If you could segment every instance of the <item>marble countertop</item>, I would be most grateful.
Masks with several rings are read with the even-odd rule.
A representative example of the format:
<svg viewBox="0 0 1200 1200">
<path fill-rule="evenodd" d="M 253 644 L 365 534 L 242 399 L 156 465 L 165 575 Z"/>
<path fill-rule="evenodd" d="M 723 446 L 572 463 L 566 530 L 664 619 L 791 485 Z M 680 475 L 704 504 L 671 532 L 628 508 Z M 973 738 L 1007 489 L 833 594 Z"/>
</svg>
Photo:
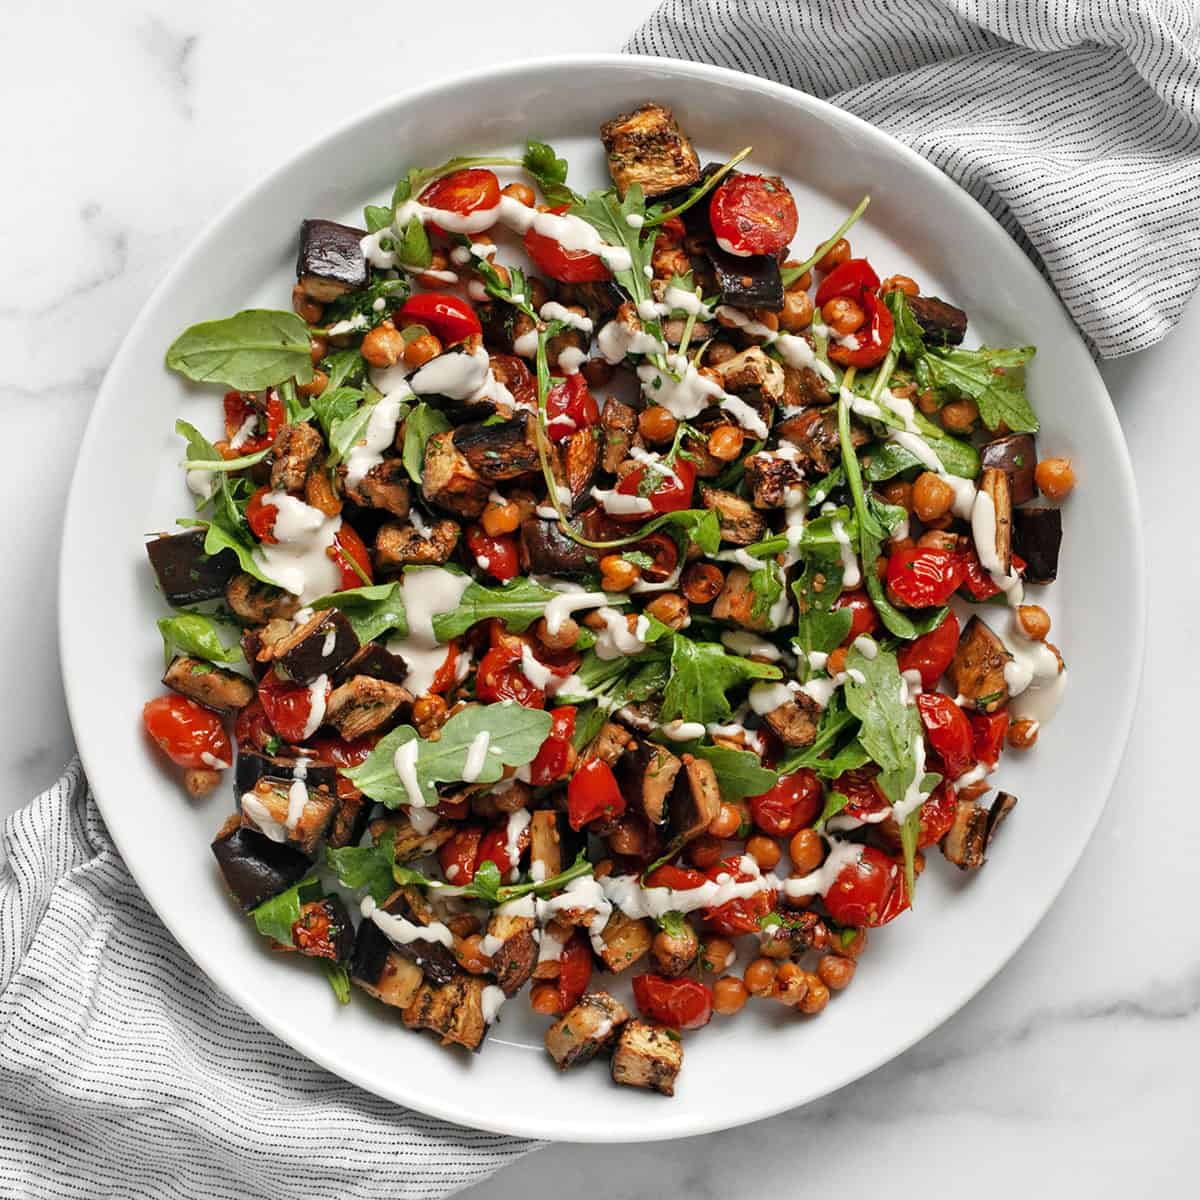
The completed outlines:
<svg viewBox="0 0 1200 1200">
<path fill-rule="evenodd" d="M 1178 329 L 1160 347 L 1102 368 L 1132 450 L 1143 505 L 1151 579 L 1148 653 L 1141 705 L 1122 771 L 1101 827 L 1057 904 L 1012 964 L 954 1019 L 890 1065 L 819 1103 L 755 1126 L 697 1140 L 620 1149 L 557 1146 L 525 1159 L 486 1185 L 490 1200 L 562 1193 L 617 1198 L 681 1191 L 700 1196 L 837 1187 L 856 1195 L 885 1176 L 895 1194 L 969 1192 L 976 1198 L 1008 1196 L 1013 1187 L 1096 1197 L 1150 1195 L 1192 1177 L 1187 1155 L 1200 1115 L 1200 942 L 1187 926 L 1200 847 L 1195 776 L 1190 760 L 1200 656 L 1192 629 L 1200 576 L 1191 493 L 1200 420 L 1191 354 L 1200 339 L 1200 304 L 1193 302 Z M 54 600 L 60 524 L 75 452 L 100 380 L 128 325 L 168 266 L 211 214 L 298 147 L 391 92 L 443 74 L 503 60 L 573 51 L 616 49 L 650 6 L 647 0 L 546 6 L 534 26 L 527 12 L 463 0 L 447 15 L 396 5 L 345 6 L 335 13 L 313 0 L 258 7 L 224 1 L 185 8 L 159 0 L 109 0 L 103 5 L 17 5 L 5 14 L 8 53 L 1 85 L 10 178 L 0 197 L 0 253 L 11 281 L 0 304 L 0 405 L 8 448 L 0 491 L 9 519 L 0 625 L 19 641 L 1 703 L 7 733 L 0 746 L 0 816 L 22 804 L 55 778 L 73 749 L 59 679 Z"/>
</svg>

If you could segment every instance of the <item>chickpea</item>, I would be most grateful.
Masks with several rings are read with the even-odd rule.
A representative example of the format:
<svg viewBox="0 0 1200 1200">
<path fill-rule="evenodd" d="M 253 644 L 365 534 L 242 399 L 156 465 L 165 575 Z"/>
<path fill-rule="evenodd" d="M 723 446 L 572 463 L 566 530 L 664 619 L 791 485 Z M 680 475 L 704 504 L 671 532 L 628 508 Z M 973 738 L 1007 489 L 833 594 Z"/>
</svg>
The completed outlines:
<svg viewBox="0 0 1200 1200">
<path fill-rule="evenodd" d="M 817 965 L 817 974 L 826 987 L 832 991 L 837 990 L 843 990 L 850 982 L 856 970 L 856 964 L 853 959 L 832 954 L 827 954 L 820 959 Z"/>
<path fill-rule="evenodd" d="M 532 988 L 530 994 L 530 1003 L 533 1011 L 549 1016 L 557 1016 L 559 1012 L 559 994 L 556 984 L 550 983 L 539 983 Z"/>
<path fill-rule="evenodd" d="M 501 189 L 501 194 L 513 198 L 526 207 L 531 207 L 535 205 L 536 198 L 533 188 L 523 183 L 516 182 L 508 184 Z"/>
<path fill-rule="evenodd" d="M 727 839 L 732 838 L 737 832 L 741 825 L 740 814 L 734 806 L 728 803 L 722 803 L 717 814 L 708 825 L 707 832 L 716 838 Z"/>
<path fill-rule="evenodd" d="M 720 568 L 713 564 L 696 562 L 685 569 L 681 578 L 681 585 L 684 596 L 693 604 L 706 604 L 716 599 L 723 588 L 725 580 L 724 575 Z"/>
<path fill-rule="evenodd" d="M 956 551 L 958 538 L 955 534 L 942 530 L 928 530 L 918 539 L 916 545 L 922 548 L 929 548 L 945 550 L 952 552 Z"/>
<path fill-rule="evenodd" d="M 838 336 L 847 336 L 861 328 L 866 318 L 863 308 L 855 301 L 848 297 L 834 297 L 826 302 L 821 309 L 823 322 Z"/>
<path fill-rule="evenodd" d="M 520 524 L 521 516 L 519 507 L 514 503 L 506 501 L 501 503 L 490 502 L 485 508 L 480 519 L 485 532 L 493 538 L 516 531 Z"/>
<path fill-rule="evenodd" d="M 614 853 L 624 856 L 641 857 L 647 849 L 648 835 L 645 825 L 636 815 L 626 815 L 619 819 L 609 836 L 609 846 Z"/>
<path fill-rule="evenodd" d="M 811 270 L 806 270 L 803 274 L 796 278 L 788 287 L 788 292 L 797 291 L 806 291 L 811 287 L 812 281 L 812 274 Z M 789 260 L 783 264 L 782 270 L 786 271 L 801 266 L 800 260 Z"/>
<path fill-rule="evenodd" d="M 646 605 L 646 612 L 675 631 L 683 629 L 689 622 L 689 609 L 688 602 L 683 596 L 673 592 L 659 594 Z"/>
<path fill-rule="evenodd" d="M 306 398 L 317 396 L 323 393 L 330 379 L 326 373 L 318 369 L 314 369 L 311 380 L 305 384 L 298 384 L 296 388 L 297 394 Z"/>
<path fill-rule="evenodd" d="M 1009 728 L 1007 738 L 1009 744 L 1013 749 L 1024 750 L 1032 748 L 1036 743 L 1039 731 L 1038 722 L 1026 719 L 1014 722 Z"/>
<path fill-rule="evenodd" d="M 764 871 L 772 870 L 779 862 L 782 856 L 782 852 L 778 842 L 771 838 L 760 835 L 754 835 L 747 840 L 745 850 L 755 861 L 760 869 Z"/>
<path fill-rule="evenodd" d="M 783 308 L 779 315 L 779 323 L 784 330 L 791 333 L 799 333 L 811 325 L 814 312 L 813 300 L 805 290 L 790 290 L 785 293 Z"/>
<path fill-rule="evenodd" d="M 535 631 L 538 640 L 549 650 L 567 650 L 573 647 L 578 639 L 580 631 L 579 625 L 573 618 L 567 617 L 562 622 L 555 633 L 551 633 L 544 618 L 538 621 Z"/>
<path fill-rule="evenodd" d="M 688 969 L 696 958 L 699 948 L 699 939 L 691 926 L 684 922 L 681 933 L 673 934 L 661 929 L 654 937 L 651 948 L 651 954 L 656 966 L 662 974 L 670 976 L 680 975 Z"/>
<path fill-rule="evenodd" d="M 405 363 L 414 368 L 419 367 L 442 353 L 442 345 L 438 338 L 431 334 L 422 334 L 415 338 L 406 345 L 403 356 Z"/>
<path fill-rule="evenodd" d="M 1051 626 L 1051 619 L 1045 609 L 1038 605 L 1019 605 L 1016 610 L 1017 620 L 1021 630 L 1028 639 L 1036 641 L 1042 641 L 1048 636 Z"/>
<path fill-rule="evenodd" d="M 931 415 L 938 411 L 938 402 L 936 397 L 932 390 L 926 389 L 918 394 L 916 403 L 920 411 L 926 415 Z"/>
<path fill-rule="evenodd" d="M 713 1007 L 715 1012 L 721 1015 L 732 1015 L 738 1012 L 745 1006 L 749 993 L 743 981 L 734 976 L 724 976 L 716 981 L 713 987 Z"/>
<path fill-rule="evenodd" d="M 922 522 L 927 522 L 944 516 L 952 507 L 955 495 L 953 488 L 944 480 L 930 471 L 924 471 L 917 478 L 912 487 L 912 497 L 913 511 Z"/>
<path fill-rule="evenodd" d="M 659 405 L 651 405 L 640 413 L 638 419 L 638 429 L 642 437 L 651 444 L 666 444 L 674 438 L 678 423 L 675 417 L 665 408 Z"/>
<path fill-rule="evenodd" d="M 423 738 L 428 738 L 431 733 L 440 729 L 448 718 L 446 701 L 439 695 L 429 694 L 419 698 L 413 703 L 412 718 L 418 732 Z"/>
<path fill-rule="evenodd" d="M 726 462 L 730 462 L 736 459 L 741 452 L 744 442 L 744 434 L 741 428 L 735 425 L 724 424 L 717 427 L 710 435 L 707 442 L 707 450 L 714 457 Z"/>
<path fill-rule="evenodd" d="M 917 284 L 912 278 L 905 275 L 899 274 L 887 277 L 882 283 L 879 290 L 882 295 L 892 291 L 899 291 L 908 296 L 919 296 L 919 288 Z"/>
<path fill-rule="evenodd" d="M 602 358 L 590 358 L 581 365 L 580 370 L 590 388 L 595 389 L 603 388 L 610 382 L 615 368 Z"/>
<path fill-rule="evenodd" d="M 744 984 L 749 994 L 759 996 L 769 995 L 774 985 L 777 971 L 777 964 L 768 958 L 760 957 L 753 960 L 745 969 L 743 973 Z"/>
<path fill-rule="evenodd" d="M 809 973 L 806 976 L 807 987 L 805 995 L 798 1005 L 801 1012 L 811 1016 L 823 1011 L 829 1002 L 830 990 L 817 974 Z"/>
<path fill-rule="evenodd" d="M 718 937 L 713 937 L 706 940 L 701 948 L 698 960 L 701 970 L 715 974 L 726 970 L 734 960 L 736 956 L 736 949 L 730 940 Z"/>
<path fill-rule="evenodd" d="M 405 356 L 406 346 L 402 334 L 394 326 L 390 320 L 386 320 L 370 330 L 364 337 L 361 346 L 361 353 L 366 362 L 372 366 L 382 368 L 393 366 Z"/>
<path fill-rule="evenodd" d="M 891 480 L 878 489 L 880 495 L 887 503 L 901 507 L 910 512 L 913 508 L 913 485 L 901 480 Z"/>
<path fill-rule="evenodd" d="M 1076 480 L 1070 459 L 1063 457 L 1054 457 L 1041 460 L 1035 468 L 1035 482 L 1042 493 L 1051 500 L 1062 500 L 1074 489 Z"/>
<path fill-rule="evenodd" d="M 604 591 L 617 592 L 628 591 L 640 578 L 641 572 L 639 567 L 617 554 L 603 556 L 600 560 L 601 584 Z"/>
<path fill-rule="evenodd" d="M 468 972 L 474 974 L 483 974 L 490 968 L 491 962 L 490 958 L 482 953 L 481 946 L 482 939 L 479 933 L 475 933 L 454 944 L 454 952 L 459 964 Z"/>
<path fill-rule="evenodd" d="M 776 937 L 772 935 L 763 938 L 760 948 L 760 953 L 764 956 L 776 960 L 786 959 L 790 957 L 792 948 L 789 939 L 785 936 Z"/>
<path fill-rule="evenodd" d="M 852 257 L 850 244 L 846 238 L 842 237 L 837 240 L 815 264 L 816 269 L 820 272 L 827 273 L 848 260 Z"/>
<path fill-rule="evenodd" d="M 789 844 L 789 856 L 792 862 L 793 872 L 801 876 L 809 874 L 819 868 L 825 859 L 825 848 L 821 837 L 814 828 L 806 828 L 797 831 L 791 838 Z"/>
<path fill-rule="evenodd" d="M 867 930 L 862 928 L 852 930 L 853 936 L 847 941 L 842 941 L 846 930 L 829 938 L 829 949 L 832 954 L 853 959 L 857 959 L 865 948 L 867 941 Z"/>
<path fill-rule="evenodd" d="M 184 787 L 188 794 L 194 798 L 199 798 L 209 794 L 219 786 L 221 778 L 220 771 L 202 767 L 200 768 L 187 768 L 183 773 L 183 781 Z"/>
<path fill-rule="evenodd" d="M 315 336 L 310 339 L 310 360 L 315 367 L 328 353 L 329 345 L 327 338 Z"/>
<path fill-rule="evenodd" d="M 715 865 L 722 858 L 722 848 L 720 840 L 707 834 L 703 834 L 690 842 L 686 850 L 686 856 L 692 865 L 701 870 L 705 870 Z"/>
<path fill-rule="evenodd" d="M 449 270 L 450 266 L 449 259 L 444 252 L 436 250 L 431 253 L 431 258 L 428 268 L 416 277 L 423 287 L 434 289 L 446 286 L 446 281 L 433 272 L 441 273 Z"/>
<path fill-rule="evenodd" d="M 967 433 L 972 429 L 978 417 L 978 409 L 974 400 L 967 398 L 953 401 L 943 406 L 940 413 L 943 426 L 950 432 L 959 433 Z"/>
<path fill-rule="evenodd" d="M 309 324 L 318 324 L 322 319 L 324 312 L 324 305 L 310 297 L 298 282 L 293 288 L 292 295 L 293 311 Z"/>
<path fill-rule="evenodd" d="M 777 332 L 779 328 L 779 318 L 778 314 L 775 310 L 764 308 L 751 309 L 751 316 L 754 321 L 764 326 L 773 332 Z"/>
<path fill-rule="evenodd" d="M 738 352 L 732 344 L 726 341 L 718 339 L 710 343 L 705 355 L 705 361 L 707 365 L 718 366 L 736 356 Z"/>
</svg>

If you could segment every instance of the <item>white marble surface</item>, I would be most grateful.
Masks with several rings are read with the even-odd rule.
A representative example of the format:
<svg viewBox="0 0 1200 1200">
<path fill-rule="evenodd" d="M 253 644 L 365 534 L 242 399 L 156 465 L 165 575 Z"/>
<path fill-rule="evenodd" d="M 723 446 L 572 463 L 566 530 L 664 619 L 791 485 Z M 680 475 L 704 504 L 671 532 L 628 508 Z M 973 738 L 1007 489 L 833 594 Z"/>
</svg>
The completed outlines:
<svg viewBox="0 0 1200 1200">
<path fill-rule="evenodd" d="M 1159 348 L 1103 368 L 1131 446 L 1146 518 L 1151 588 L 1149 650 L 1139 717 L 1107 816 L 1060 901 L 1015 961 L 960 1015 L 890 1066 L 818 1104 L 748 1129 L 693 1141 L 615 1149 L 555 1147 L 526 1159 L 486 1186 L 491 1200 L 571 1193 L 582 1196 L 792 1194 L 835 1187 L 855 1196 L 884 1181 L 890 1193 L 1008 1197 L 1015 1187 L 1039 1195 L 1141 1196 L 1194 1187 L 1188 1154 L 1200 1116 L 1200 942 L 1190 924 L 1200 843 L 1193 751 L 1199 658 L 1193 613 L 1200 586 L 1193 490 L 1200 410 L 1194 355 L 1200 337 L 1200 305 L 1192 303 L 1180 328 Z M 156 0 L 8 6 L 0 106 L 5 113 L 6 185 L 0 193 L 0 259 L 8 264 L 0 315 L 0 400 L 7 451 L 0 490 L 7 521 L 0 626 L 8 632 L 0 747 L 0 814 L 16 807 L 53 779 L 71 751 L 56 650 L 54 595 L 60 521 L 74 456 L 97 386 L 131 319 L 175 255 L 214 211 L 296 148 L 388 93 L 444 73 L 519 57 L 616 47 L 650 5 L 644 0 L 546 5 L 544 15 L 472 0 L 437 6 L 219 3 L 185 7 Z"/>
</svg>

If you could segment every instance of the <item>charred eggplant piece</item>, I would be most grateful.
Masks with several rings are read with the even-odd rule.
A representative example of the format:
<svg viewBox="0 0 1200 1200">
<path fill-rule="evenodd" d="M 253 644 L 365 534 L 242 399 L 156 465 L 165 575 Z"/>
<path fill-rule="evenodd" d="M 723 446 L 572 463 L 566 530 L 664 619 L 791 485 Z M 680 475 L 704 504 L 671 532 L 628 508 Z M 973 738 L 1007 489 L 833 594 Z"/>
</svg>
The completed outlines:
<svg viewBox="0 0 1200 1200">
<path fill-rule="evenodd" d="M 747 546 L 762 539 L 767 529 L 764 517 L 753 509 L 750 503 L 732 492 L 702 485 L 700 490 L 702 503 L 705 508 L 716 512 L 719 520 L 721 540 L 737 546 Z"/>
<path fill-rule="evenodd" d="M 293 949 L 303 955 L 339 963 L 345 963 L 352 954 L 355 940 L 354 926 L 341 898 L 334 893 L 302 905 L 300 919 L 292 925 L 293 946 L 281 949 Z"/>
<path fill-rule="evenodd" d="M 681 1040 L 674 1030 L 637 1019 L 631 1019 L 622 1026 L 611 1064 L 611 1076 L 616 1083 L 649 1089 L 671 1097 L 674 1093 L 674 1084 L 682 1065 L 683 1053 Z"/>
<path fill-rule="evenodd" d="M 986 713 L 994 712 L 1008 702 L 1008 687 L 1005 677 L 1005 666 L 1012 658 L 1003 643 L 992 630 L 977 617 L 973 617 L 964 630 L 947 674 L 951 685 L 965 707 L 975 708 Z"/>
<path fill-rule="evenodd" d="M 782 308 L 784 291 L 778 258 L 768 255 L 736 256 L 728 253 L 711 243 L 705 249 L 715 275 L 721 303 L 742 309 L 765 308 L 776 311 Z"/>
<path fill-rule="evenodd" d="M 177 534 L 165 535 L 146 543 L 148 557 L 166 601 L 173 606 L 189 605 L 222 596 L 227 585 L 239 570 L 238 560 L 232 551 L 224 550 L 211 557 L 204 552 L 206 530 L 199 528 Z"/>
<path fill-rule="evenodd" d="M 1061 510 L 1038 507 L 1027 507 L 1014 510 L 1014 545 L 1017 552 L 1026 562 L 1024 577 L 1027 582 L 1043 584 L 1056 580 L 1063 532 Z"/>
<path fill-rule="evenodd" d="M 907 307 L 923 331 L 926 342 L 931 345 L 959 345 L 963 341 L 968 323 L 967 315 L 963 310 L 936 297 L 906 297 Z"/>
<path fill-rule="evenodd" d="M 726 392 L 748 398 L 752 397 L 768 404 L 776 404 L 784 399 L 786 383 L 783 367 L 765 354 L 760 347 L 752 346 L 719 364 L 716 369 L 721 379 L 721 384 Z M 769 425 L 770 411 L 760 414 Z"/>
<path fill-rule="evenodd" d="M 423 982 L 413 1000 L 403 1013 L 403 1020 L 407 1028 L 430 1031 L 438 1035 L 443 1045 L 456 1044 L 473 1051 L 479 1050 L 490 1023 L 484 1004 L 484 993 L 489 986 L 483 978 L 459 972 L 449 981 L 436 986 Z"/>
<path fill-rule="evenodd" d="M 562 872 L 574 859 L 586 840 L 585 834 L 571 830 L 566 812 L 554 810 L 541 810 L 532 813 L 530 826 L 531 838 L 530 864 L 542 863 L 545 878 L 549 878 Z"/>
<path fill-rule="evenodd" d="M 514 323 L 517 310 L 507 303 L 488 301 L 475 306 L 475 310 L 480 322 L 485 343 L 491 349 L 499 350 L 511 355 L 514 336 Z"/>
<path fill-rule="evenodd" d="M 572 496 L 573 507 L 578 509 L 588 497 L 599 466 L 600 444 L 596 432 L 590 428 L 572 432 L 561 446 L 561 459 L 565 483 Z"/>
<path fill-rule="evenodd" d="M 375 541 L 375 565 L 381 573 L 394 573 L 409 565 L 439 565 L 448 561 L 456 548 L 461 532 L 458 523 L 448 518 L 439 518 L 422 534 L 415 525 L 401 525 L 391 521 L 379 528 Z"/>
<path fill-rule="evenodd" d="M 507 420 L 465 425 L 456 429 L 452 435 L 454 448 L 464 457 L 471 470 L 481 479 L 489 483 L 502 482 L 528 475 L 541 469 L 530 416 L 522 413 Z"/>
<path fill-rule="evenodd" d="M 828 407 L 809 410 L 781 421 L 776 428 L 779 437 L 795 446 L 799 454 L 796 463 L 805 472 L 812 475 L 825 475 L 841 460 L 841 453 L 836 409 Z M 870 436 L 860 424 L 851 423 L 851 440 L 856 449 L 870 441 Z"/>
<path fill-rule="evenodd" d="M 182 656 L 174 659 L 163 676 L 163 683 L 178 693 L 219 712 L 233 713 L 246 706 L 255 696 L 254 684 L 243 675 L 196 658 Z"/>
<path fill-rule="evenodd" d="M 831 404 L 836 398 L 826 381 L 811 367 L 796 368 L 784 363 L 784 389 L 783 402 L 786 406 L 795 407 L 821 406 Z"/>
<path fill-rule="evenodd" d="M 356 789 L 344 785 L 335 791 L 337 809 L 326 835 L 326 843 L 329 847 L 338 848 L 359 844 L 368 825 L 375 803 Z"/>
<path fill-rule="evenodd" d="M 433 853 L 454 835 L 455 827 L 451 824 L 441 823 L 427 833 L 419 832 L 413 827 L 408 817 L 400 813 L 392 813 L 369 823 L 370 833 L 377 844 L 387 837 L 392 837 L 395 860 L 399 863 L 406 863 Z"/>
<path fill-rule="evenodd" d="M 311 861 L 293 847 L 273 841 L 256 830 L 239 825 L 218 835 L 211 847 L 228 889 L 243 910 L 249 911 L 302 880 L 311 869 Z"/>
<path fill-rule="evenodd" d="M 320 432 L 306 421 L 282 426 L 272 446 L 272 462 L 270 480 L 271 490 L 297 492 L 303 488 L 310 469 L 323 449 L 323 442 Z"/>
<path fill-rule="evenodd" d="M 293 681 L 309 684 L 322 675 L 331 675 L 348 662 L 360 647 L 358 638 L 346 616 L 339 609 L 329 609 L 317 613 L 273 646 L 273 659 Z"/>
<path fill-rule="evenodd" d="M 367 676 L 394 684 L 403 684 L 408 674 L 408 666 L 402 657 L 389 651 L 379 642 L 370 642 L 361 647 L 333 676 L 332 682 L 336 688 L 354 676 Z"/>
<path fill-rule="evenodd" d="M 386 512 L 402 520 L 408 517 L 411 505 L 411 498 L 408 474 L 402 460 L 397 457 L 387 457 L 370 469 L 353 487 L 347 486 L 343 477 L 343 488 L 348 498 L 361 507 Z"/>
<path fill-rule="evenodd" d="M 423 981 L 422 971 L 414 962 L 400 955 L 377 926 L 371 920 L 363 920 L 358 927 L 350 967 L 350 975 L 353 982 L 382 1003 L 401 1010 L 407 1009 L 415 999 Z"/>
<path fill-rule="evenodd" d="M 372 732 L 387 724 L 401 707 L 412 703 L 413 696 L 403 686 L 361 674 L 350 679 L 333 690 L 327 701 L 325 722 L 335 728 L 343 739 L 350 741 Z"/>
<path fill-rule="evenodd" d="M 431 930 L 431 937 L 420 937 L 420 927 L 440 926 L 440 934 L 446 934 L 446 927 L 440 925 L 432 909 L 415 888 L 400 888 L 381 906 L 379 912 L 399 919 L 404 940 L 394 937 L 388 937 L 398 953 L 416 963 L 427 977 L 438 983 L 448 983 L 459 970 L 451 949 L 436 937 L 440 935 Z M 371 921 L 380 925 L 386 937 L 389 931 L 386 918 L 379 923 L 372 916 Z"/>
<path fill-rule="evenodd" d="M 617 1038 L 620 1027 L 629 1020 L 630 1014 L 623 1004 L 603 991 L 585 994 L 577 1004 L 548 1028 L 543 1039 L 548 1053 L 560 1070 L 590 1061 L 598 1053 L 609 1048 Z"/>
<path fill-rule="evenodd" d="M 322 219 L 308 219 L 301 222 L 300 244 L 296 267 L 297 279 L 304 293 L 325 304 L 348 292 L 365 288 L 369 280 L 368 266 L 360 244 L 367 231 Z"/>
<path fill-rule="evenodd" d="M 654 927 L 650 921 L 631 917 L 614 908 L 600 936 L 601 946 L 596 947 L 597 953 L 609 971 L 615 974 L 628 969 L 650 952 L 654 936 Z"/>
<path fill-rule="evenodd" d="M 789 701 L 764 715 L 764 720 L 769 727 L 789 748 L 800 748 L 808 746 L 815 742 L 822 713 L 821 706 L 804 692 L 795 692 Z"/>
<path fill-rule="evenodd" d="M 266 779 L 289 782 L 300 777 L 310 789 L 324 789 L 332 795 L 337 789 L 337 772 L 333 765 L 302 757 L 270 756 L 248 748 L 238 748 L 234 784 L 235 796 L 240 802 L 241 795 L 253 790 L 260 780 Z"/>
<path fill-rule="evenodd" d="M 618 759 L 615 773 L 623 795 L 636 800 L 646 818 L 654 825 L 662 825 L 668 818 L 670 801 L 676 778 L 682 766 L 681 760 L 663 747 L 647 742 L 637 742 Z"/>
<path fill-rule="evenodd" d="M 290 784 L 265 778 L 259 780 L 252 789 L 242 795 L 240 805 L 243 821 L 269 836 L 297 849 L 309 858 L 314 857 L 335 814 L 337 804 L 332 794 L 325 790 L 311 788 L 305 781 L 294 781 Z M 305 798 L 297 819 L 289 826 L 288 817 L 292 804 L 292 791 L 298 784 L 304 788 Z"/>
<path fill-rule="evenodd" d="M 942 843 L 943 856 L 949 861 L 963 870 L 974 870 L 982 866 L 986 855 L 986 841 L 987 811 L 972 799 L 958 799 L 953 823 Z"/>
<path fill-rule="evenodd" d="M 534 516 L 523 521 L 520 528 L 521 562 L 528 573 L 551 575 L 569 579 L 586 579 L 596 570 L 597 560 L 595 553 L 578 544 L 560 530 L 557 521 L 545 520 Z"/>
<path fill-rule="evenodd" d="M 224 591 L 226 601 L 230 608 L 238 617 L 252 625 L 261 625 L 276 619 L 289 619 L 301 607 L 297 596 L 259 580 L 247 573 L 238 573 L 228 583 Z"/>
<path fill-rule="evenodd" d="M 600 425 L 603 440 L 602 467 L 606 472 L 614 473 L 629 456 L 630 448 L 642 444 L 637 432 L 637 413 L 634 408 L 609 396 L 605 402 L 601 412 Z"/>
<path fill-rule="evenodd" d="M 1037 464 L 1036 445 L 1033 435 L 1025 433 L 1008 435 L 991 440 L 980 449 L 981 468 L 1003 470 L 1008 478 L 1011 500 L 1013 506 L 1025 503 L 1036 495 L 1035 469 Z"/>
<path fill-rule="evenodd" d="M 980 489 L 991 500 L 994 517 L 994 544 L 996 556 L 1003 574 L 1008 575 L 1012 564 L 1012 507 L 1007 473 L 1000 468 L 987 468 L 982 471 Z"/>
<path fill-rule="evenodd" d="M 676 778 L 670 803 L 669 826 L 672 843 L 685 843 L 703 833 L 717 814 L 721 804 L 720 793 L 715 770 L 707 760 L 683 755 L 684 770 Z"/>
<path fill-rule="evenodd" d="M 623 197 L 633 184 L 639 184 L 646 199 L 653 199 L 696 183 L 700 178 L 700 164 L 692 143 L 679 127 L 670 108 L 648 101 L 629 113 L 623 113 L 601 125 L 601 139 L 608 157 L 609 170 L 619 195 Z"/>
<path fill-rule="evenodd" d="M 482 946 L 491 961 L 491 973 L 506 997 L 514 995 L 531 977 L 538 958 L 538 944 L 534 936 L 537 921 L 532 917 L 506 914 L 498 911 L 492 914 Z"/>
<path fill-rule="evenodd" d="M 558 302 L 568 306 L 573 305 L 583 307 L 596 330 L 612 318 L 625 300 L 624 295 L 616 284 L 610 280 L 582 283 L 558 283 L 556 289 Z"/>
<path fill-rule="evenodd" d="M 460 516 L 472 518 L 479 516 L 486 504 L 492 484 L 481 477 L 455 442 L 453 433 L 448 431 L 431 436 L 426 444 L 422 480 L 422 492 L 427 502 Z"/>
<path fill-rule="evenodd" d="M 606 721 L 588 748 L 586 756 L 599 758 L 612 768 L 626 751 L 635 744 L 634 736 L 624 726 L 612 721 Z"/>
<path fill-rule="evenodd" d="M 803 488 L 804 475 L 795 462 L 775 452 L 761 452 L 749 456 L 744 460 L 745 480 L 751 490 L 754 507 L 762 509 L 784 508 L 792 488 Z"/>
</svg>

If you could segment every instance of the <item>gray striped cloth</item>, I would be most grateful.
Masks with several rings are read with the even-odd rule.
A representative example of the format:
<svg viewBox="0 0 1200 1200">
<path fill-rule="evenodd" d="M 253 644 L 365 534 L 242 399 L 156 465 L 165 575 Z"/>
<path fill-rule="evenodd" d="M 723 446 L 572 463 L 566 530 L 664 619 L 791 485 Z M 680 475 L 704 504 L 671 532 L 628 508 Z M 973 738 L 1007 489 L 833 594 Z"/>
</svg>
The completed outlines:
<svg viewBox="0 0 1200 1200">
<path fill-rule="evenodd" d="M 666 0 L 625 46 L 627 51 L 697 60 L 760 75 L 824 98 L 885 130 L 929 159 L 985 206 L 1038 263 L 1099 355 L 1113 357 L 1147 348 L 1169 333 L 1200 279 L 1200 7 L 1195 0 Z"/>
<path fill-rule="evenodd" d="M 444 1196 L 480 1181 L 538 1144 L 458 1127 L 384 1101 L 327 1073 L 269 1035 L 211 985 L 172 938 L 143 898 L 108 838 L 78 761 L 57 784 L 5 822 L 0 877 L 0 1196 L 60 1200 L 409 1200 Z"/>
</svg>

